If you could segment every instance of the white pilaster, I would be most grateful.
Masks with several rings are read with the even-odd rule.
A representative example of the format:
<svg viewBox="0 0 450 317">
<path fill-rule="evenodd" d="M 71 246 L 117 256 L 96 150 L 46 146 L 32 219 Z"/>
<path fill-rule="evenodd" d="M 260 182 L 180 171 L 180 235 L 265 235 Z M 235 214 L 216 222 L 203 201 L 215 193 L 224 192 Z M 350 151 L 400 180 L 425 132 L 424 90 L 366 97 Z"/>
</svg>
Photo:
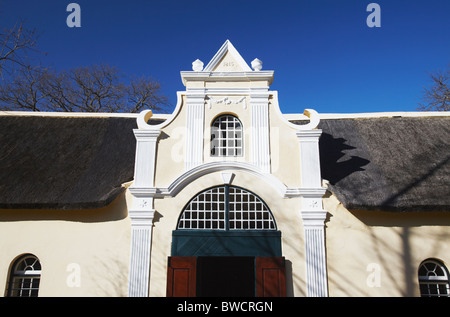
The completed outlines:
<svg viewBox="0 0 450 317">
<path fill-rule="evenodd" d="M 305 237 L 305 249 L 307 284 L 307 295 L 310 297 L 324 297 L 328 296 L 327 271 L 325 247 L 324 228 L 324 223 L 327 212 L 319 209 L 317 210 L 302 210 L 301 214 L 303 222 Z"/>
<path fill-rule="evenodd" d="M 250 96 L 251 120 L 252 143 L 251 144 L 251 162 L 265 172 L 270 174 L 270 166 L 269 121 L 268 112 L 269 114 L 269 95 L 268 91 L 261 91 L 263 92 L 253 93 Z"/>
<path fill-rule="evenodd" d="M 138 211 L 134 210 L 129 212 L 132 230 L 131 235 L 131 244 L 130 265 L 129 274 L 128 297 L 147 297 L 149 293 L 150 266 L 151 254 L 152 226 L 153 224 L 154 210 Z"/>
<path fill-rule="evenodd" d="M 161 131 L 157 130 L 147 130 L 135 129 L 134 132 L 137 142 L 136 155 L 135 162 L 134 187 L 153 187 L 154 183 L 155 166 L 156 154 L 156 143 Z"/>
<path fill-rule="evenodd" d="M 185 171 L 189 170 L 203 163 L 203 148 L 204 126 L 205 93 L 197 91 L 194 93 L 189 91 L 186 96 L 186 108 L 187 112 L 186 125 L 186 138 L 185 161 Z"/>
<path fill-rule="evenodd" d="M 319 147 L 319 139 L 322 131 L 317 129 L 315 130 L 300 130 L 295 132 L 299 141 L 300 147 L 301 180 L 301 187 L 306 188 L 321 188 L 321 174 L 320 170 Z"/>
<path fill-rule="evenodd" d="M 321 134 L 321 130 L 316 129 L 314 130 L 297 130 L 296 134 L 299 141 L 300 148 L 301 182 L 301 188 L 310 190 L 310 193 L 302 196 L 301 214 L 303 222 L 305 237 L 305 248 L 307 284 L 307 294 L 311 297 L 324 297 L 328 296 L 327 272 L 324 229 L 324 225 L 327 213 L 323 208 L 322 201 L 322 197 L 326 191 L 321 186 L 321 180 L 319 150 L 319 138 Z"/>
<path fill-rule="evenodd" d="M 151 254 L 151 246 L 153 219 L 155 212 L 153 208 L 153 192 L 147 189 L 154 188 L 154 184 L 156 157 L 156 148 L 159 135 L 162 131 L 149 129 L 135 129 L 134 132 L 137 142 L 135 166 L 134 184 L 129 188 L 130 192 L 133 196 L 133 206 L 129 211 L 129 216 L 131 220 L 131 241 L 130 262 L 128 286 L 128 295 L 131 297 L 147 297 L 149 293 L 149 285 Z"/>
</svg>

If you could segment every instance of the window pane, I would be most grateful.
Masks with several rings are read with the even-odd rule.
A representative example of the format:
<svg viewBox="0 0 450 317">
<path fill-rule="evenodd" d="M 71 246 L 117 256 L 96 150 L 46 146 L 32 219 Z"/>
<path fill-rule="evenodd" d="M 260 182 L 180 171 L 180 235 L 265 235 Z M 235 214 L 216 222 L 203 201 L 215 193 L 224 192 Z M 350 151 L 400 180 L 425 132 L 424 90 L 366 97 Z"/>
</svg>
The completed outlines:
<svg viewBox="0 0 450 317">
<path fill-rule="evenodd" d="M 242 129 L 240 121 L 235 117 L 231 115 L 224 115 L 217 118 L 213 123 L 211 127 L 211 156 L 242 156 Z"/>
<path fill-rule="evenodd" d="M 449 281 L 449 277 L 448 272 L 445 266 L 439 261 L 430 259 L 423 262 L 419 268 L 418 273 L 420 289 L 421 296 L 426 297 L 430 297 L 443 296 L 448 297 L 450 293 Z"/>
<path fill-rule="evenodd" d="M 224 229 L 225 200 L 224 196 L 225 192 L 223 188 L 217 187 L 219 188 L 213 188 L 197 195 L 185 208 L 183 213 L 182 213 L 178 224 L 177 229 Z"/>
<path fill-rule="evenodd" d="M 229 186 L 219 186 L 200 193 L 189 202 L 180 216 L 177 229 L 194 229 L 217 230 L 226 230 L 225 219 L 228 219 L 229 230 L 276 230 L 276 225 L 271 213 L 265 203 L 252 193 L 240 188 Z M 225 197 L 225 188 L 228 188 L 228 197 Z M 226 213 L 229 217 L 224 217 Z"/>
<path fill-rule="evenodd" d="M 39 287 L 41 270 L 41 266 L 39 260 L 35 256 L 31 255 L 25 255 L 17 260 L 14 264 L 12 270 L 8 287 L 8 296 L 13 297 L 34 297 L 38 296 Z"/>
<path fill-rule="evenodd" d="M 235 219 L 233 226 L 230 222 L 230 230 L 250 230 L 254 229 L 261 230 L 276 230 L 275 222 L 267 206 L 255 195 L 243 189 L 230 187 L 229 192 L 230 207 L 233 201 L 233 208 L 230 208 L 229 213 L 230 219 Z M 257 220 L 262 218 L 265 219 L 264 223 Z"/>
</svg>

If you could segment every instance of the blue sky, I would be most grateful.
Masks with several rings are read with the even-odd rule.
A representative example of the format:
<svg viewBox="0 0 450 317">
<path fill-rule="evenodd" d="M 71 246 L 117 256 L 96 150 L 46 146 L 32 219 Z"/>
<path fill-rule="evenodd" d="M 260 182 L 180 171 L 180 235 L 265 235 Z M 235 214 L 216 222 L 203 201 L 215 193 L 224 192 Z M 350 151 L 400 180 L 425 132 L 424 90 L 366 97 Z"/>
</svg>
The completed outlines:
<svg viewBox="0 0 450 317">
<path fill-rule="evenodd" d="M 176 91 L 184 90 L 179 71 L 192 69 L 192 62 L 198 58 L 206 64 L 228 38 L 249 64 L 255 57 L 263 61 L 263 70 L 275 70 L 275 78 L 271 89 L 278 91 L 281 110 L 286 113 L 300 113 L 307 107 L 323 113 L 340 113 L 394 111 L 415 111 L 424 87 L 430 84 L 428 72 L 446 68 L 450 63 L 450 0 L 398 0 L 376 1 L 350 0 L 257 0 L 230 0 L 224 1 L 182 0 L 77 0 L 0 0 L 0 28 L 10 27 L 19 19 L 24 20 L 27 27 L 36 29 L 40 35 L 38 42 L 40 51 L 48 52 L 42 62 L 59 69 L 102 63 L 114 65 L 129 75 L 147 75 L 159 81 L 172 104 L 176 103 Z M 367 5 L 372 2 L 379 3 L 381 10 L 381 28 L 369 28 L 366 23 Z M 81 6 L 81 28 L 68 28 L 66 6 L 74 1 Z"/>
</svg>

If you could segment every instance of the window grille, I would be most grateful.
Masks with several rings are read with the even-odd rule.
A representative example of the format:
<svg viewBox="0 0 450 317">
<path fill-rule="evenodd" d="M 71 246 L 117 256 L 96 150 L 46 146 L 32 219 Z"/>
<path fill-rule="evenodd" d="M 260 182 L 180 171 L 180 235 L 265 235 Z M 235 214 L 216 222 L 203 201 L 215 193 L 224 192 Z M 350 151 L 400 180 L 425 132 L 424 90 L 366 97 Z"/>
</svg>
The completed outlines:
<svg viewBox="0 0 450 317">
<path fill-rule="evenodd" d="M 425 260 L 421 265 L 419 269 L 419 280 L 420 292 L 422 297 L 449 297 L 450 292 L 449 283 L 449 276 L 448 272 L 446 268 L 443 264 L 438 261 L 434 260 Z"/>
<path fill-rule="evenodd" d="M 12 268 L 8 290 L 8 297 L 37 297 L 38 295 L 40 281 L 41 271 L 41 266 L 39 260 L 33 255 L 25 255 L 18 259 L 14 264 Z"/>
<path fill-rule="evenodd" d="M 229 201 L 228 205 L 229 209 L 229 230 L 236 230 L 243 229 L 246 230 L 275 230 L 275 224 L 268 208 L 257 196 L 245 190 L 234 187 L 229 187 Z"/>
<path fill-rule="evenodd" d="M 242 126 L 240 121 L 235 116 L 229 115 L 223 115 L 217 118 L 216 118 L 211 127 L 211 156 L 221 157 L 230 156 L 243 156 Z"/>
<path fill-rule="evenodd" d="M 178 223 L 178 229 L 225 229 L 225 187 L 219 187 L 217 188 L 213 188 L 197 195 L 185 208 Z"/>
<path fill-rule="evenodd" d="M 190 201 L 184 209 L 178 221 L 177 229 L 210 230 L 276 230 L 276 225 L 272 215 L 266 204 L 258 197 L 254 194 L 244 189 L 226 185 L 212 188 L 200 193 Z"/>
</svg>

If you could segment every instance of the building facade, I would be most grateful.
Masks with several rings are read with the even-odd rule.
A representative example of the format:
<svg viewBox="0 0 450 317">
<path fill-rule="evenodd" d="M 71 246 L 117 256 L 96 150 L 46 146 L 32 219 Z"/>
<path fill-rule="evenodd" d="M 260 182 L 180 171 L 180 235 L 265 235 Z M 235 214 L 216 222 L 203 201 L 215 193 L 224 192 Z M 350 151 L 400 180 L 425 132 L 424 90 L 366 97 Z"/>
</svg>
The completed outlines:
<svg viewBox="0 0 450 317">
<path fill-rule="evenodd" d="M 226 41 L 206 66 L 199 59 L 193 62 L 191 71 L 181 71 L 181 78 L 186 90 L 177 94 L 177 105 L 171 115 L 154 114 L 148 110 L 136 115 L 39 115 L 6 113 L 1 116 L 3 137 L 0 225 L 2 257 L 0 261 L 0 285 L 5 285 L 5 296 L 248 296 L 412 296 L 449 294 L 450 184 L 450 116 L 443 113 L 340 115 L 322 115 L 309 108 L 296 115 L 283 114 L 279 109 L 277 92 L 270 90 L 275 72 L 263 70 L 261 61 L 255 58 L 249 66 L 230 42 Z"/>
</svg>

